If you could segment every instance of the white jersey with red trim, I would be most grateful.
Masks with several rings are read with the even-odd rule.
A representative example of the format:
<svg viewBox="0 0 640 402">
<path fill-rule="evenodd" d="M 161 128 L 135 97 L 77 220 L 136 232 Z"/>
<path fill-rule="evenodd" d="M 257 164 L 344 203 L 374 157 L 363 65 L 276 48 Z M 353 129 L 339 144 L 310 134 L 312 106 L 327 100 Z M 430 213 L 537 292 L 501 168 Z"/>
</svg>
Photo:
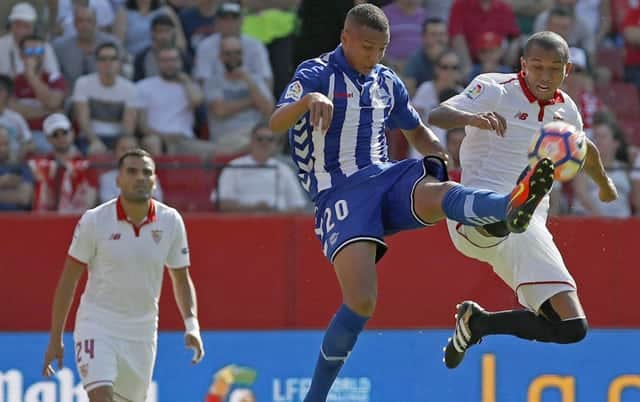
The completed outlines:
<svg viewBox="0 0 640 402">
<path fill-rule="evenodd" d="M 504 137 L 499 137 L 495 132 L 467 126 L 466 135 L 460 149 L 460 157 L 462 172 L 461 184 L 503 193 L 510 192 L 528 162 L 527 153 L 532 138 L 542 125 L 558 119 L 574 125 L 579 129 L 583 129 L 582 119 L 575 103 L 566 93 L 558 90 L 553 99 L 546 101 L 539 101 L 531 92 L 521 74 L 509 74 L 489 73 L 479 75 L 471 82 L 464 92 L 451 98 L 443 103 L 458 109 L 473 113 L 488 112 L 496 112 L 506 119 L 507 129 Z"/>
<path fill-rule="evenodd" d="M 76 326 L 88 326 L 97 328 L 112 336 L 132 340 L 146 340 L 155 339 L 157 326 L 158 310 L 164 267 L 173 269 L 190 266 L 186 232 L 182 218 L 176 210 L 153 199 L 145 221 L 136 226 L 129 221 L 118 197 L 84 213 L 76 227 L 68 253 L 70 257 L 86 265 L 88 269 L 88 281 L 77 312 Z"/>
</svg>

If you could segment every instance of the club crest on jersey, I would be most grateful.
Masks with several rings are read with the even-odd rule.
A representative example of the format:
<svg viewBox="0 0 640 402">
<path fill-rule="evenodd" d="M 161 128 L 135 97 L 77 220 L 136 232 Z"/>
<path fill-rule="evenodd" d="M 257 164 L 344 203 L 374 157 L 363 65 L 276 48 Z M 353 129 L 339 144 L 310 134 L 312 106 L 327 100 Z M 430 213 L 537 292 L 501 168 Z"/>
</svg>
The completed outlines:
<svg viewBox="0 0 640 402">
<path fill-rule="evenodd" d="M 160 240 L 161 242 L 162 234 L 162 230 L 152 230 L 151 233 L 153 239 L 156 244 L 159 244 Z"/>
<path fill-rule="evenodd" d="M 483 88 L 482 84 L 478 83 L 473 86 L 470 86 L 465 92 L 465 96 L 471 100 L 475 100 L 482 93 L 483 89 Z"/>
<path fill-rule="evenodd" d="M 525 121 L 528 117 L 528 113 L 524 112 L 519 112 L 514 115 L 514 118 Z"/>
<path fill-rule="evenodd" d="M 296 101 L 300 100 L 301 97 L 303 92 L 303 88 L 300 82 L 301 81 L 296 80 L 289 85 L 286 92 L 285 97 L 286 98 L 292 99 Z"/>
</svg>

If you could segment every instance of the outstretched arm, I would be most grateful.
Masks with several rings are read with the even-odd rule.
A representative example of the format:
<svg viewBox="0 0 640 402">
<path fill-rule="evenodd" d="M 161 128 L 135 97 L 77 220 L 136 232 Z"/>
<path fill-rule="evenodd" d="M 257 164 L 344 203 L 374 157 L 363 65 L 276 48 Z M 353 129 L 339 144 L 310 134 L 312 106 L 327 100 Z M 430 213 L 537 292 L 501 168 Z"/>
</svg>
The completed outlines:
<svg viewBox="0 0 640 402">
<path fill-rule="evenodd" d="M 428 119 L 429 124 L 443 128 L 448 129 L 470 126 L 486 130 L 493 130 L 500 136 L 504 136 L 506 129 L 506 120 L 500 114 L 493 112 L 471 113 L 446 104 L 441 104 L 430 112 Z"/>
<path fill-rule="evenodd" d="M 602 202 L 610 202 L 616 200 L 618 196 L 616 188 L 613 182 L 608 176 L 604 167 L 598 150 L 591 140 L 587 139 L 587 152 L 583 168 L 584 172 L 599 186 L 599 197 Z"/>
</svg>

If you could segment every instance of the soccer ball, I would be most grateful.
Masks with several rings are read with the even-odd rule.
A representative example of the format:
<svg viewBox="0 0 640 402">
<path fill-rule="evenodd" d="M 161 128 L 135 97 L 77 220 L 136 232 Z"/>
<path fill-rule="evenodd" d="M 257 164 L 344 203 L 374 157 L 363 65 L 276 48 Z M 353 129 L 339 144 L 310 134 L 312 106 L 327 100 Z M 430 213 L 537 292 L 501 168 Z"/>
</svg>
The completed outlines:
<svg viewBox="0 0 640 402">
<path fill-rule="evenodd" d="M 552 160 L 555 166 L 554 173 L 554 179 L 561 182 L 569 181 L 575 177 L 583 165 L 587 151 L 586 139 L 584 132 L 580 131 L 574 126 L 565 122 L 558 121 L 545 124 L 534 136 L 528 150 L 529 165 L 533 167 L 539 160 L 546 157 Z"/>
</svg>

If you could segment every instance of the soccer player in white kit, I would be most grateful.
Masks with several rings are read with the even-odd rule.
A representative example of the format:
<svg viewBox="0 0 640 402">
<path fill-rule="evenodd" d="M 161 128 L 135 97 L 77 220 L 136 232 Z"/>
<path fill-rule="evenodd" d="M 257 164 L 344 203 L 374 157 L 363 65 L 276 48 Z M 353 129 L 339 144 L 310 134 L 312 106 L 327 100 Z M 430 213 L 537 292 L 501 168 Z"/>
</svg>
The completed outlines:
<svg viewBox="0 0 640 402">
<path fill-rule="evenodd" d="M 52 309 L 52 320 L 49 345 L 45 355 L 43 374 L 50 377 L 54 372 L 51 363 L 58 359 L 58 367 L 62 365 L 64 349 L 62 338 L 67 317 L 79 279 L 86 268 L 88 272 L 88 281 L 77 312 L 73 350 L 79 374 L 91 402 L 144 402 L 151 379 L 156 355 L 158 307 L 164 268 L 168 268 L 173 285 L 175 299 L 185 323 L 185 345 L 195 351 L 192 363 L 199 363 L 204 354 L 197 316 L 196 292 L 188 270 L 190 263 L 185 226 L 179 213 L 174 209 L 152 199 L 151 195 L 155 184 L 155 163 L 146 151 L 137 149 L 126 152 L 119 160 L 117 183 L 121 191 L 120 196 L 84 213 L 76 227 L 62 274 L 55 292 Z"/>
<path fill-rule="evenodd" d="M 570 69 L 568 44 L 558 35 L 551 32 L 540 32 L 531 36 L 525 46 L 519 74 L 481 74 L 474 79 L 464 92 L 446 101 L 430 113 L 428 123 L 448 129 L 465 126 L 467 134 L 460 149 L 462 184 L 501 192 L 509 189 L 522 173 L 522 166 L 526 166 L 528 149 L 532 137 L 543 124 L 556 120 L 562 120 L 582 130 L 583 126 L 578 109 L 570 97 L 559 88 Z M 495 334 L 510 334 L 524 339 L 558 343 L 573 343 L 584 339 L 588 328 L 586 317 L 578 297 L 576 283 L 568 271 L 546 225 L 548 202 L 548 196 L 536 211 L 527 232 L 519 234 L 507 234 L 503 221 L 476 228 L 448 220 L 449 235 L 458 250 L 464 255 L 489 263 L 497 275 L 516 292 L 519 302 L 527 309 L 490 313 L 471 300 L 457 305 L 455 332 L 446 347 L 444 360 L 447 367 L 454 368 L 460 364 L 468 347 L 480 341 L 483 336 Z M 588 151 L 583 169 L 598 184 L 602 201 L 613 201 L 617 196 L 616 189 L 604 170 L 596 147 L 588 140 Z"/>
</svg>

